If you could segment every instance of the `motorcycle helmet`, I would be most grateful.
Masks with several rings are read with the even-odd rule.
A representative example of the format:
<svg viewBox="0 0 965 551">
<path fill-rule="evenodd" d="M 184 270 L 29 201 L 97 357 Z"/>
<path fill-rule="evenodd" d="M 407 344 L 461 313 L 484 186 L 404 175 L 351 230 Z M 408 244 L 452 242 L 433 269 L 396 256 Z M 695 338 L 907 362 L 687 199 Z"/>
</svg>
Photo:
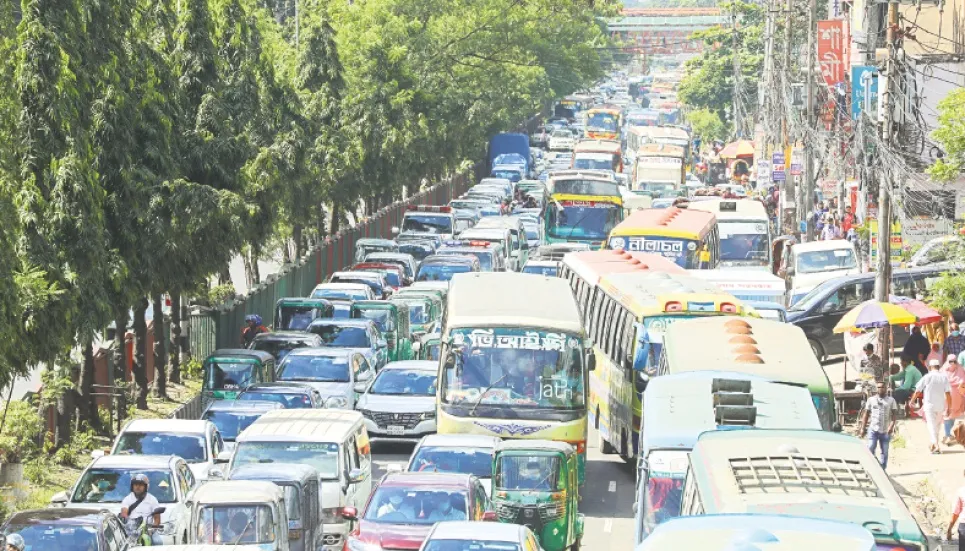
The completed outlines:
<svg viewBox="0 0 965 551">
<path fill-rule="evenodd" d="M 150 484 L 148 477 L 142 473 L 138 473 L 132 477 L 131 481 L 130 486 L 131 491 L 134 492 L 134 487 L 135 483 L 141 483 L 145 485 L 145 493 L 149 490 Z"/>
<path fill-rule="evenodd" d="M 7 536 L 6 540 L 6 544 L 11 547 L 13 547 L 17 551 L 24 551 L 25 547 L 25 542 L 22 536 L 15 533 Z"/>
<path fill-rule="evenodd" d="M 256 326 L 258 326 L 262 325 L 262 321 L 263 321 L 260 315 L 255 314 L 251 316 L 251 317 L 254 322 Z"/>
</svg>

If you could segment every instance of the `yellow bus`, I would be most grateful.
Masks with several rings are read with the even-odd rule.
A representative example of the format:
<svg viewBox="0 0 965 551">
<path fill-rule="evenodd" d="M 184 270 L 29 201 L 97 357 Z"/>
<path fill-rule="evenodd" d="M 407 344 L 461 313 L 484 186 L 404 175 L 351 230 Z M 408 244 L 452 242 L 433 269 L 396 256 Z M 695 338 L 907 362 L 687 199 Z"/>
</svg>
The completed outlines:
<svg viewBox="0 0 965 551">
<path fill-rule="evenodd" d="M 630 182 L 632 191 L 647 191 L 654 197 L 671 197 L 680 195 L 685 188 L 686 176 L 686 167 L 685 152 L 682 147 L 665 144 L 650 143 L 640 146 L 635 152 Z"/>
<path fill-rule="evenodd" d="M 584 315 L 586 333 L 593 340 L 596 357 L 596 368 L 589 377 L 589 401 L 587 406 L 589 419 L 599 431 L 600 449 L 605 454 L 618 453 L 626 459 L 632 459 L 638 452 L 638 431 L 640 424 L 640 396 L 660 356 L 664 333 L 669 325 L 683 319 L 707 316 L 731 316 L 754 315 L 753 310 L 744 306 L 739 300 L 710 283 L 689 275 L 653 269 L 634 272 L 602 275 L 591 296 L 577 300 Z"/>
<path fill-rule="evenodd" d="M 714 269 L 718 266 L 720 245 L 716 218 L 714 213 L 670 207 L 665 209 L 648 209 L 636 211 L 630 214 L 610 232 L 606 247 L 610 249 L 621 249 L 633 252 L 643 252 L 659 254 L 672 259 L 680 266 L 686 269 Z"/>
<path fill-rule="evenodd" d="M 601 248 L 610 233 L 624 217 L 623 198 L 618 185 L 612 173 L 571 170 L 551 173 L 547 186 L 549 198 L 544 217 L 544 234 L 543 243 L 550 244 L 565 242 L 587 244 L 593 249 Z"/>
<path fill-rule="evenodd" d="M 622 126 L 622 110 L 609 107 L 591 108 L 587 113 L 585 125 L 585 137 L 589 139 L 610 140 L 620 140 L 620 130 Z"/>
</svg>

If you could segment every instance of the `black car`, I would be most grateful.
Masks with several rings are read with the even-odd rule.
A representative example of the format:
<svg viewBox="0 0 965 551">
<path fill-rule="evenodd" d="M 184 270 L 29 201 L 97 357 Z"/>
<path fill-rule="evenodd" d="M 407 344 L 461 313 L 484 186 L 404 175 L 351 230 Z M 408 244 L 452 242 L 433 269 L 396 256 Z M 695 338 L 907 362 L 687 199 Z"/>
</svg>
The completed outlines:
<svg viewBox="0 0 965 551">
<path fill-rule="evenodd" d="M 311 347 L 318 347 L 322 346 L 322 342 L 317 336 L 307 332 L 285 331 L 277 331 L 279 332 L 262 333 L 255 336 L 249 348 L 269 353 L 273 355 L 278 363 L 287 355 L 287 353 L 294 349 Z"/>
<path fill-rule="evenodd" d="M 820 284 L 787 310 L 787 321 L 800 327 L 805 333 L 817 358 L 822 360 L 832 355 L 845 354 L 843 336 L 833 333 L 834 327 L 848 311 L 865 301 L 873 299 L 875 274 L 867 273 L 835 278 Z M 926 296 L 934 284 L 949 267 L 927 267 L 893 270 L 891 295 L 913 298 L 921 298 Z M 901 348 L 910 334 L 902 328 L 894 327 L 893 334 L 894 346 Z"/>
<path fill-rule="evenodd" d="M 287 409 L 308 409 L 325 407 L 322 395 L 308 383 L 289 381 L 282 382 L 264 383 L 250 386 L 237 396 L 237 400 L 244 400 L 263 401 L 279 403 Z"/>
<path fill-rule="evenodd" d="M 0 530 L 5 536 L 16 533 L 23 537 L 27 550 L 88 551 L 125 551 L 129 546 L 125 530 L 120 520 L 113 514 L 107 511 L 93 511 L 88 509 L 70 508 L 51 508 L 17 512 L 10 516 Z"/>
</svg>

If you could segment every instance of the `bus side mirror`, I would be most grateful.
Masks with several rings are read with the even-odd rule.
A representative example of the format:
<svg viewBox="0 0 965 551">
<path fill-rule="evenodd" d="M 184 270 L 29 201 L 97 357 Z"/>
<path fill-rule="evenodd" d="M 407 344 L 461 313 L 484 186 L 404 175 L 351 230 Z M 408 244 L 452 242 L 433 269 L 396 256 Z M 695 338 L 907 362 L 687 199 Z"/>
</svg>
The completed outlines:
<svg viewBox="0 0 965 551">
<path fill-rule="evenodd" d="M 594 371 L 596 367 L 596 358 L 595 354 L 591 351 L 587 358 L 587 371 Z"/>
</svg>

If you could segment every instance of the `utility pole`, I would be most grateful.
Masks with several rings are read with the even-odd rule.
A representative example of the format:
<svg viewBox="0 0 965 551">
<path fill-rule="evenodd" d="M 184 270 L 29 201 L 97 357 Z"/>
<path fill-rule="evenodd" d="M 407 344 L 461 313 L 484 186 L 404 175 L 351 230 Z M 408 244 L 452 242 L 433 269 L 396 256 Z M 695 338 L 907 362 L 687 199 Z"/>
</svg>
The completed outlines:
<svg viewBox="0 0 965 551">
<path fill-rule="evenodd" d="M 805 135 L 802 141 L 804 157 L 803 176 L 802 185 L 799 186 L 798 193 L 801 199 L 798 205 L 800 219 L 802 210 L 807 229 L 807 241 L 813 241 L 815 237 L 815 227 L 811 218 L 811 214 L 814 209 L 813 204 L 814 191 L 813 134 L 816 128 L 815 119 L 814 97 L 816 54 L 816 23 L 817 5 L 816 0 L 809 0 L 807 55 L 807 66 L 804 73 L 805 81 L 806 104 L 805 119 Z"/>
<path fill-rule="evenodd" d="M 743 93 L 742 88 L 742 81 L 740 57 L 740 40 L 738 28 L 738 21 L 737 2 L 732 3 L 732 26 L 733 48 L 733 76 L 734 80 L 733 95 L 733 102 L 732 111 L 735 129 L 735 135 L 738 139 L 744 137 L 744 122 L 745 117 L 743 108 L 742 97 Z"/>
<path fill-rule="evenodd" d="M 795 198 L 796 192 L 793 177 L 788 169 L 788 151 L 790 143 L 788 118 L 792 115 L 789 108 L 781 117 L 782 127 L 782 137 L 781 144 L 785 157 L 785 179 L 783 183 L 783 187 L 780 191 L 783 226 L 786 234 L 797 234 L 797 211 Z M 784 80 L 780 85 L 785 91 L 789 90 L 791 70 L 792 14 L 792 0 L 785 0 L 784 13 L 785 17 L 784 26 L 784 50 L 783 54 L 784 62 L 783 69 Z M 783 204 L 794 205 L 785 216 L 783 212 Z M 786 109 L 788 102 L 784 102 Z"/>
<path fill-rule="evenodd" d="M 879 195 L 878 206 L 878 229 L 877 236 L 878 246 L 877 269 L 875 284 L 875 300 L 882 302 L 889 301 L 891 282 L 891 245 L 892 209 L 890 189 L 892 182 L 892 175 L 884 171 L 878 178 Z M 889 2 L 888 7 L 887 47 L 888 55 L 883 93 L 884 112 L 881 137 L 886 149 L 878 154 L 889 154 L 892 149 L 894 135 L 892 131 L 894 102 L 891 88 L 895 85 L 894 73 L 895 67 L 894 60 L 897 46 L 898 14 L 896 2 Z M 887 335 L 882 338 L 882 343 L 886 343 Z M 891 350 L 889 346 L 881 350 Z M 882 334 L 888 333 L 882 330 Z"/>
</svg>

